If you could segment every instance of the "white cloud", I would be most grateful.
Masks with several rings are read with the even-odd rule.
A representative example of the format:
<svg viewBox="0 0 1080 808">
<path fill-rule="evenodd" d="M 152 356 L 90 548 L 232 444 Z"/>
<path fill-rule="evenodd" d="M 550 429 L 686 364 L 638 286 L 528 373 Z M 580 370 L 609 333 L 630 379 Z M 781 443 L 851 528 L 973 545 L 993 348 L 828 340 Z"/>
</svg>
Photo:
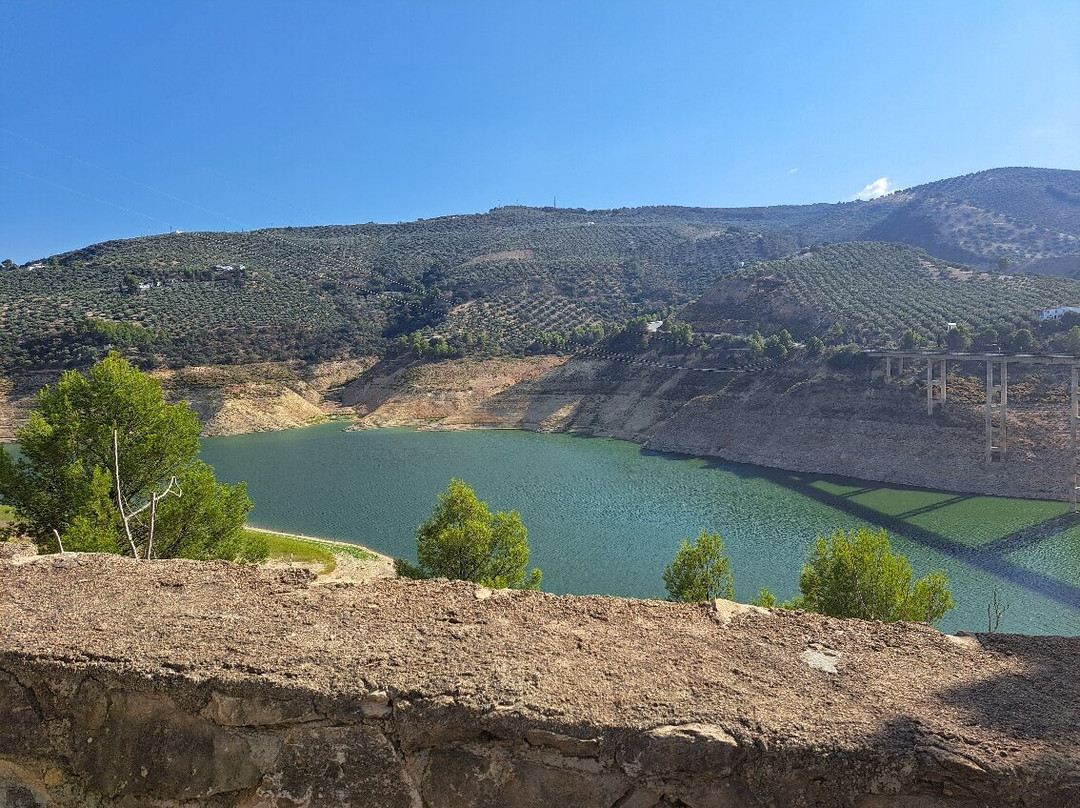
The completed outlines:
<svg viewBox="0 0 1080 808">
<path fill-rule="evenodd" d="M 789 170 L 789 174 L 796 174 L 799 170 L 797 167 Z"/>
<path fill-rule="evenodd" d="M 868 184 L 860 191 L 852 197 L 852 200 L 869 200 L 877 198 L 893 191 L 895 188 L 889 181 L 887 177 L 883 177 Z"/>
</svg>

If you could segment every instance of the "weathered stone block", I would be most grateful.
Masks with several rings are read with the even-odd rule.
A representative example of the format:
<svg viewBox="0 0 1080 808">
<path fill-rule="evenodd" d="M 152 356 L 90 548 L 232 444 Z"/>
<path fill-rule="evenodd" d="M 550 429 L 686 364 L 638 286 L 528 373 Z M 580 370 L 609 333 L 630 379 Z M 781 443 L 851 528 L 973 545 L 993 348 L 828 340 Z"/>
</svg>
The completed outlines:
<svg viewBox="0 0 1080 808">
<path fill-rule="evenodd" d="M 219 725 L 232 727 L 263 726 L 313 720 L 318 717 L 309 701 L 304 699 L 294 699 L 287 701 L 271 698 L 252 696 L 239 697 L 227 695 L 214 691 L 208 704 L 202 711 L 202 715 Z"/>
<path fill-rule="evenodd" d="M 439 706 L 435 706 L 398 700 L 394 706 L 394 725 L 401 749 L 407 754 L 426 748 L 444 747 L 454 743 L 466 743 L 484 738 L 485 729 L 474 714 L 450 703 Z"/>
<path fill-rule="evenodd" d="M 75 767 L 90 789 L 110 797 L 149 797 L 172 800 L 191 799 L 251 788 L 260 782 L 263 774 L 252 764 L 250 747 L 244 739 L 204 719 L 183 712 L 166 696 L 123 692 L 110 694 L 108 714 L 103 723 L 77 747 Z"/>
<path fill-rule="evenodd" d="M 660 727 L 627 739 L 615 755 L 619 763 L 628 773 L 635 775 L 644 772 L 659 776 L 682 773 L 711 776 L 729 774 L 734 765 L 743 758 L 744 752 L 735 738 L 720 727 L 706 724 L 686 724 Z"/>
<path fill-rule="evenodd" d="M 514 761 L 513 766 L 513 775 L 501 790 L 497 804 L 502 808 L 557 806 L 561 808 L 592 808 L 613 806 L 619 798 L 630 790 L 631 784 L 626 775 L 616 771 L 585 776 L 579 771 L 551 767 L 528 761 Z"/>
<path fill-rule="evenodd" d="M 34 791 L 20 784 L 5 782 L 0 776 L 0 808 L 43 808 L 46 804 Z"/>
<path fill-rule="evenodd" d="M 581 739 L 554 732 L 543 730 L 532 729 L 525 732 L 526 741 L 532 746 L 552 748 L 567 756 L 598 759 L 600 752 L 600 744 L 598 739 Z"/>
<path fill-rule="evenodd" d="M 278 808 L 333 806 L 378 806 L 382 808 L 411 808 L 413 791 L 404 772 L 404 762 L 398 757 L 389 741 L 378 729 L 368 726 L 347 726 L 343 727 L 303 727 L 292 730 L 286 739 L 273 776 L 266 779 L 260 787 L 257 805 Z"/>
<path fill-rule="evenodd" d="M 42 716 L 38 712 L 32 692 L 22 686 L 15 677 L 5 671 L 0 671 L 0 754 L 14 754 L 27 755 L 42 754 L 46 741 L 46 732 Z"/>
<path fill-rule="evenodd" d="M 499 788 L 509 774 L 504 758 L 493 759 L 474 755 L 460 750 L 448 749 L 431 751 L 421 785 L 421 791 L 425 806 L 432 808 L 496 808 L 499 804 Z"/>
</svg>

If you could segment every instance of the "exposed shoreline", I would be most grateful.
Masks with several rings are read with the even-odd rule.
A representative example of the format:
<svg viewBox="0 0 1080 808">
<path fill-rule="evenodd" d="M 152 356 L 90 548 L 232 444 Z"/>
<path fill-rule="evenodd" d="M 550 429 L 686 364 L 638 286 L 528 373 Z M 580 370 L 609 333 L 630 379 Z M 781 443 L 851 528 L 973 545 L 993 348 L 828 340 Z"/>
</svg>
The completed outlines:
<svg viewBox="0 0 1080 808">
<path fill-rule="evenodd" d="M 1064 502 L 1069 497 L 1063 469 L 1069 461 L 1055 432 L 1057 409 L 1041 411 L 1038 404 L 1048 391 L 1017 388 L 1037 406 L 1010 410 L 1009 461 L 986 464 L 980 380 L 960 374 L 950 381 L 950 405 L 928 417 L 917 377 L 913 373 L 884 386 L 880 374 L 836 373 L 819 361 L 779 367 L 760 375 L 732 376 L 690 372 L 649 360 L 619 361 L 591 356 L 483 357 L 425 362 L 407 358 L 341 361 L 305 367 L 292 363 L 200 367 L 170 372 L 162 377 L 169 400 L 189 402 L 198 411 L 206 438 L 296 429 L 340 419 L 346 429 L 404 427 L 427 431 L 515 429 L 539 433 L 556 432 L 627 440 L 643 448 L 709 460 L 722 460 L 780 471 L 821 474 L 946 492 Z M 0 395 L 0 437 L 25 421 L 39 378 Z"/>
<path fill-rule="evenodd" d="M 347 541 L 271 529 L 245 523 L 244 529 L 255 532 L 269 534 L 289 538 L 293 538 L 315 543 L 361 550 L 379 558 L 393 561 L 392 557 L 364 545 Z"/>
</svg>

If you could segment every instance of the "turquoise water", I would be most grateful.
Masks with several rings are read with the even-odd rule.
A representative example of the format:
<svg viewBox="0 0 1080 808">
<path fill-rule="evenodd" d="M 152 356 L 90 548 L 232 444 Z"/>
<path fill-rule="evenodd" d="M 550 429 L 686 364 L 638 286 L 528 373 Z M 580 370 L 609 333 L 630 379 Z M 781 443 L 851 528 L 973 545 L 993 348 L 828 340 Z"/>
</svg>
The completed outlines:
<svg viewBox="0 0 1080 808">
<path fill-rule="evenodd" d="M 797 594 L 798 571 L 814 536 L 867 523 L 888 528 L 894 548 L 907 555 L 918 577 L 933 568 L 946 571 L 958 606 L 940 626 L 947 630 L 987 630 L 986 608 L 996 589 L 1008 608 L 1002 620 L 1002 631 L 1080 635 L 1080 523 L 1059 503 L 960 495 L 647 452 L 624 441 L 511 431 L 424 432 L 396 429 L 347 432 L 337 423 L 307 429 L 203 440 L 203 457 L 225 481 L 246 480 L 255 505 L 250 522 L 268 528 L 355 541 L 396 557 L 415 559 L 415 532 L 452 476 L 465 479 L 494 510 L 518 509 L 528 529 L 533 563 L 544 571 L 543 589 L 557 593 L 594 593 L 653 598 L 665 596 L 660 574 L 682 541 L 704 529 L 721 533 L 733 565 L 738 599 L 750 599 L 764 585 L 783 598 Z"/>
</svg>

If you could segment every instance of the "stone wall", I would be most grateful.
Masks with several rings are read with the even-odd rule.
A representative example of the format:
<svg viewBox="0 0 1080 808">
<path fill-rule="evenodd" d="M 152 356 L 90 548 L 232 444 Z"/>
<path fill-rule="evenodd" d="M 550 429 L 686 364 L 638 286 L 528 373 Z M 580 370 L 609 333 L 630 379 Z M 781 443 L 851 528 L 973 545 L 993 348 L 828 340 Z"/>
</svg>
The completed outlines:
<svg viewBox="0 0 1080 808">
<path fill-rule="evenodd" d="M 384 580 L 361 585 L 317 584 L 304 572 L 181 562 L 138 564 L 115 557 L 73 555 L 0 560 L 0 806 L 387 806 L 409 808 L 572 806 L 607 808 L 782 806 L 890 808 L 1080 805 L 1080 639 L 991 636 L 952 638 L 920 625 L 884 625 L 738 606 L 725 601 L 694 605 L 489 590 L 462 582 Z"/>
</svg>

